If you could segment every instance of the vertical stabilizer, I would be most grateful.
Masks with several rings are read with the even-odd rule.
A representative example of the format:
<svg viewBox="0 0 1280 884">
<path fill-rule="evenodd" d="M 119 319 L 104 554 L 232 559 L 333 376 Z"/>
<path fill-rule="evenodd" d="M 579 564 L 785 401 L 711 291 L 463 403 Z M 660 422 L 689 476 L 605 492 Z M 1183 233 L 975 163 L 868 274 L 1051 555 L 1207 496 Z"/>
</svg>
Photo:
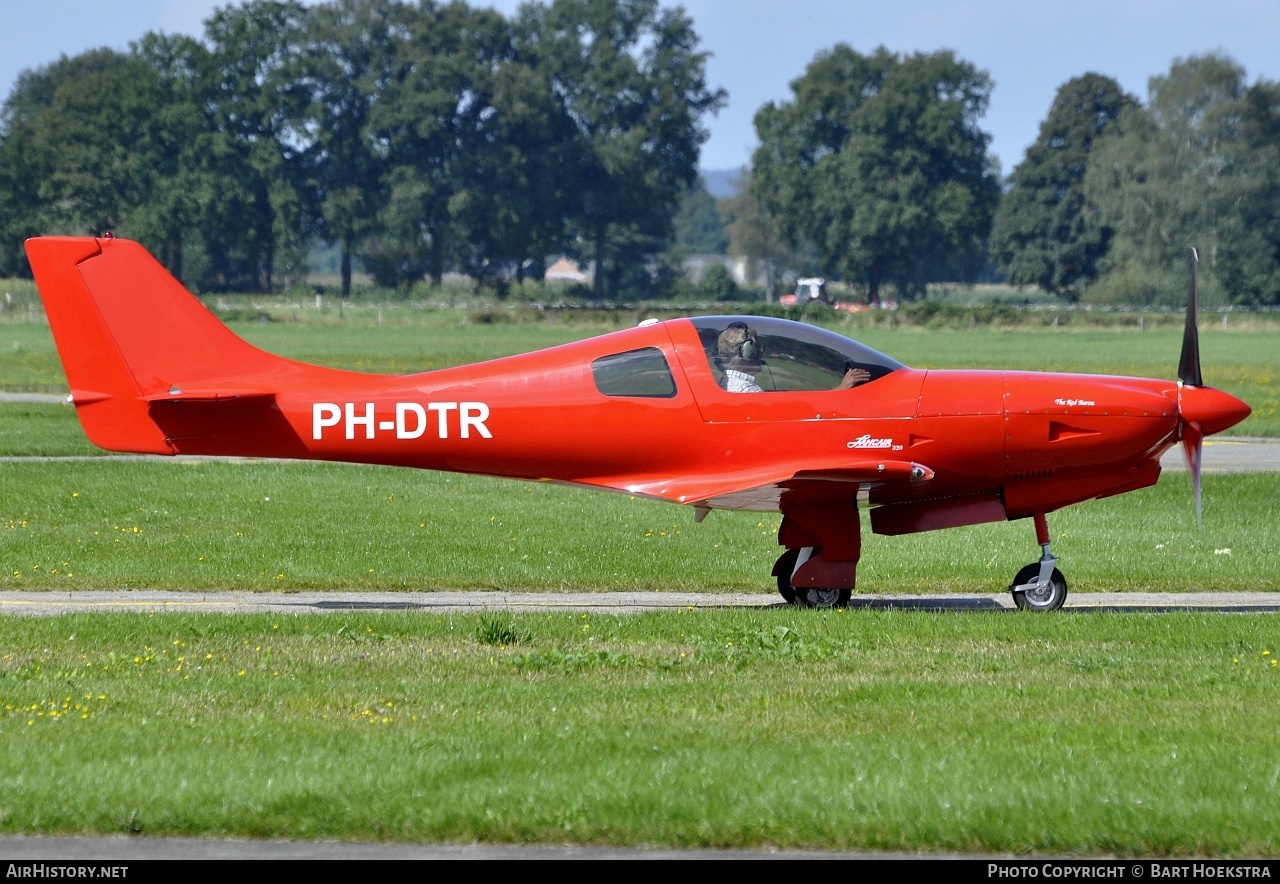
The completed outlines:
<svg viewBox="0 0 1280 884">
<path fill-rule="evenodd" d="M 151 417 L 150 402 L 182 387 L 213 386 L 233 378 L 252 381 L 267 393 L 269 380 L 296 370 L 298 364 L 270 355 L 241 340 L 216 318 L 138 243 L 117 238 L 41 237 L 27 240 L 26 249 L 82 426 L 93 443 L 108 450 L 168 454 L 176 452 L 167 434 Z"/>
</svg>

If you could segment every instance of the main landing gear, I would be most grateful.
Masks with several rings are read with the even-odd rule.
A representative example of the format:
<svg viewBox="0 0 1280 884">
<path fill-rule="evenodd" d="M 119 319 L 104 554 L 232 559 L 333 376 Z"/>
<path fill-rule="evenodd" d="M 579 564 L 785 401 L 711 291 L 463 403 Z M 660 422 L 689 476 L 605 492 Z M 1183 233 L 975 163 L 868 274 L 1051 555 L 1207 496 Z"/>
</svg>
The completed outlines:
<svg viewBox="0 0 1280 884">
<path fill-rule="evenodd" d="M 823 560 L 821 546 L 793 546 L 787 548 L 776 561 L 773 570 L 780 593 L 786 602 L 800 607 L 826 609 L 848 606 L 853 589 L 839 587 L 840 582 L 852 587 L 857 559 L 857 548 L 840 550 L 838 561 Z M 1018 610 L 1053 611 L 1062 608 L 1067 596 L 1067 584 L 1052 553 L 1047 521 L 1044 514 L 1035 514 L 1034 521 L 1037 537 L 1042 550 L 1041 559 L 1020 569 L 1008 589 Z M 803 567 L 804 573 L 798 586 L 792 581 Z M 802 585 L 808 583 L 827 583 L 826 587 Z"/>
<path fill-rule="evenodd" d="M 794 587 L 791 582 L 792 575 L 811 557 L 820 554 L 821 548 L 805 547 L 788 549 L 779 558 L 774 569 L 780 594 L 788 604 L 795 604 L 801 607 L 824 609 L 846 607 L 851 599 L 852 590 L 836 588 Z"/>
<path fill-rule="evenodd" d="M 1037 538 L 1042 550 L 1042 556 L 1038 563 L 1029 564 L 1018 572 L 1009 588 L 1016 607 L 1021 610 L 1052 611 L 1061 608 L 1067 596 L 1067 584 L 1062 574 L 1056 567 L 1056 559 L 1051 553 L 1047 521 L 1044 514 L 1036 514 L 1034 518 Z"/>
</svg>

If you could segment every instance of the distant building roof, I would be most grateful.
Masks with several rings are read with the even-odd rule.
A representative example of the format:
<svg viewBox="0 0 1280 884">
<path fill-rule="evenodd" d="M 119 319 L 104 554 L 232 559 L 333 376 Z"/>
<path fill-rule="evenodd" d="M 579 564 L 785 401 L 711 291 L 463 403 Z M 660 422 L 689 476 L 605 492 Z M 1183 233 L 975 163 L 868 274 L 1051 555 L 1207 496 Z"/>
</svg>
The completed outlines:
<svg viewBox="0 0 1280 884">
<path fill-rule="evenodd" d="M 554 281 L 586 282 L 588 278 L 575 263 L 566 258 L 560 258 L 547 268 L 545 275 L 545 280 Z"/>
</svg>

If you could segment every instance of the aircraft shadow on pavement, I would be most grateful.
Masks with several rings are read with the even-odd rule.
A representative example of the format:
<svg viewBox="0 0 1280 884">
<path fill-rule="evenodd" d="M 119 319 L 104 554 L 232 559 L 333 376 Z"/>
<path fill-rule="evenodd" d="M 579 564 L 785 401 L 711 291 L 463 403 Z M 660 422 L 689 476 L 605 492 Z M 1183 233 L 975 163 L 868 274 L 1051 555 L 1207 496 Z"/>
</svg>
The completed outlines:
<svg viewBox="0 0 1280 884">
<path fill-rule="evenodd" d="M 1233 605 L 1229 604 L 1217 605 L 1190 604 L 1186 605 L 1100 605 L 1072 608 L 1068 605 L 1061 610 L 1070 613 L 1174 613 L 1197 612 L 1220 613 L 1280 613 L 1280 605 L 1261 605 L 1251 604 Z"/>
<path fill-rule="evenodd" d="M 1073 606 L 1069 600 L 1060 611 L 1071 614 L 1102 613 L 1164 613 L 1187 612 L 1252 613 L 1280 613 L 1280 604 L 1225 604 L 1217 605 L 1169 603 L 1161 605 L 1116 603 L 1099 605 L 1093 604 Z M 923 597 L 894 599 L 851 599 L 848 606 L 852 609 L 879 609 L 935 611 L 977 611 L 1018 613 L 1018 609 L 989 598 L 976 598 L 972 599 L 956 598 L 934 599 Z"/>
<path fill-rule="evenodd" d="M 949 612 L 989 612 L 1018 613 L 1017 609 L 989 597 L 962 598 L 948 597 L 855 598 L 847 604 L 850 610 L 887 610 Z M 1223 613 L 1280 613 L 1280 604 L 1225 604 L 1217 605 L 1169 603 L 1160 605 L 1115 603 L 1072 606 L 1069 601 L 1060 611 L 1067 614 L 1212 612 Z M 458 610 L 457 603 L 446 603 L 342 600 L 297 603 L 297 607 L 331 611 L 394 611 L 446 609 Z M 730 603 L 710 603 L 698 605 L 703 608 L 731 609 L 750 607 L 765 610 L 789 609 L 794 607 L 780 601 L 769 605 L 741 605 Z M 658 608 L 607 603 L 586 603 L 579 605 L 555 605 L 559 608 L 582 610 L 598 609 L 613 610 L 623 606 L 652 611 Z M 543 610 L 540 605 L 523 602 L 508 608 L 500 605 L 486 605 L 469 608 L 476 611 L 511 610 Z"/>
</svg>

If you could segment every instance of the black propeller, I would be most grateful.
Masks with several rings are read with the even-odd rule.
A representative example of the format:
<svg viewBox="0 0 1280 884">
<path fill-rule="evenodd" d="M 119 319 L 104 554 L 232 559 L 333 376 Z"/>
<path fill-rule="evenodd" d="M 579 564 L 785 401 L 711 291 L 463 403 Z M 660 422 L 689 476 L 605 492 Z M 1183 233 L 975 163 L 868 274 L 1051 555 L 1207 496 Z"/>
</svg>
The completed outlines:
<svg viewBox="0 0 1280 884">
<path fill-rule="evenodd" d="M 1198 341 L 1197 308 L 1197 275 L 1198 255 L 1193 247 L 1190 262 L 1190 279 L 1182 348 L 1178 376 L 1184 385 L 1203 388 Z M 1188 420 L 1181 414 L 1182 405 L 1180 396 L 1179 436 L 1183 446 L 1188 469 L 1192 477 L 1198 522 L 1202 526 L 1202 500 L 1201 469 L 1203 430 L 1197 422 Z"/>
<path fill-rule="evenodd" d="M 1191 251 L 1190 268 L 1190 284 L 1186 312 L 1183 343 L 1178 376 L 1183 383 L 1198 387 L 1203 387 L 1200 363 L 1197 322 L 1197 274 L 1198 256 L 1194 247 Z"/>
</svg>

